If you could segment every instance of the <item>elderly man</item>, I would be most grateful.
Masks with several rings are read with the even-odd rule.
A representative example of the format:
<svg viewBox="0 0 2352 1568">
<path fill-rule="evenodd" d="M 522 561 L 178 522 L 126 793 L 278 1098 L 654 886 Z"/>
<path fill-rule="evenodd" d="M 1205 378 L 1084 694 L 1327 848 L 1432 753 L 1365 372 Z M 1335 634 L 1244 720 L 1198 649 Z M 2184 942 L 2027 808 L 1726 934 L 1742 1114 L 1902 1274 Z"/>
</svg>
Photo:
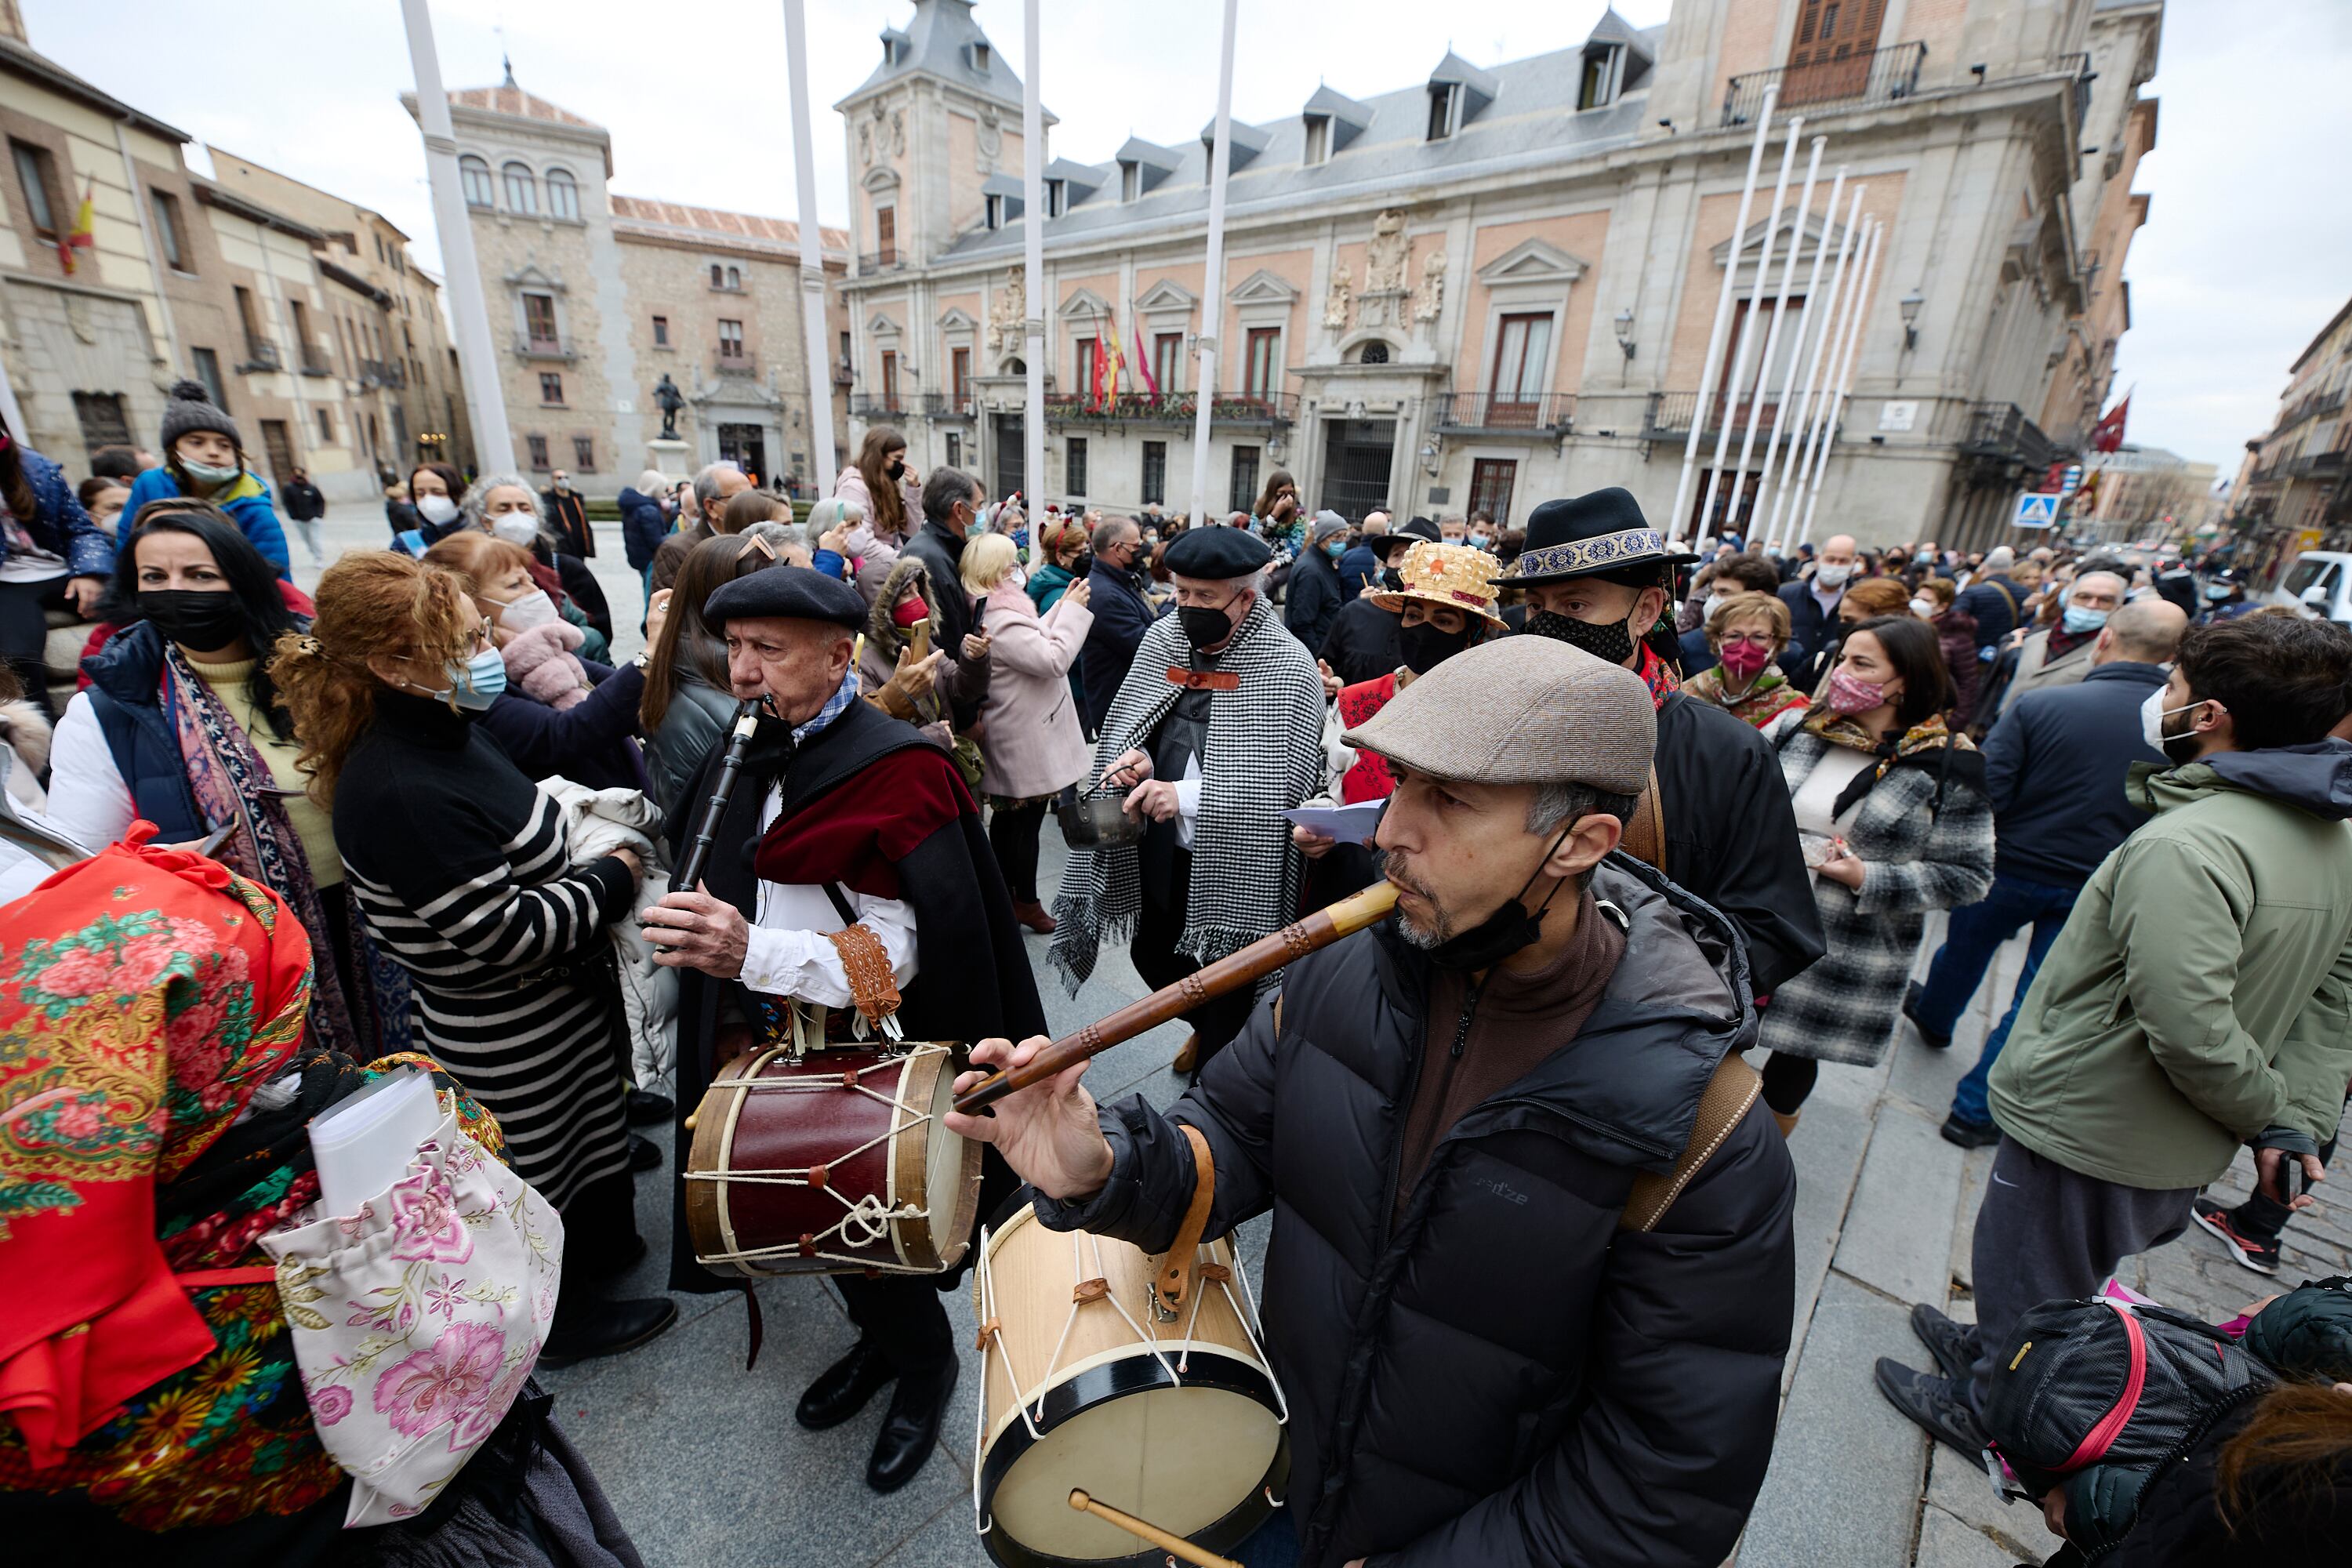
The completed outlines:
<svg viewBox="0 0 2352 1568">
<path fill-rule="evenodd" d="M 1444 542 L 1459 544 L 1467 542 L 1467 519 L 1461 513 L 1449 513 L 1441 517 L 1438 521 L 1440 540 Z"/>
<path fill-rule="evenodd" d="M 1838 534 L 1825 540 L 1809 572 L 1780 586 L 1780 595 L 1790 609 L 1791 640 L 1780 659 L 1784 671 L 1794 677 L 1811 657 L 1839 637 L 1837 610 L 1859 563 L 1856 542 L 1851 535 Z"/>
<path fill-rule="evenodd" d="M 2006 675 L 1993 701 L 1979 711 L 2003 714 L 2025 693 L 2080 682 L 2095 665 L 2094 654 L 2101 631 L 2125 601 L 2128 586 L 2123 576 L 2105 569 L 2082 573 L 2069 590 L 2059 624 L 2027 634 L 2012 652 L 2003 655 L 2000 668 Z"/>
<path fill-rule="evenodd" d="M 717 534 L 728 500 L 751 487 L 750 479 L 736 464 L 721 460 L 706 466 L 695 475 L 688 491 L 681 499 L 681 516 L 677 529 L 661 540 L 650 568 L 648 595 L 673 586 L 677 574 L 694 545 Z M 695 515 L 690 521 L 683 514 L 689 497 Z"/>
<path fill-rule="evenodd" d="M 1298 865 L 1284 815 L 1318 789 L 1323 770 L 1324 689 L 1311 655 L 1276 621 L 1262 584 L 1271 552 L 1254 534 L 1204 528 L 1179 535 L 1165 554 L 1176 588 L 1176 613 L 1150 626 L 1101 724 L 1094 775 L 1102 784 L 1127 788 L 1126 810 L 1147 824 L 1141 842 L 1072 850 L 1061 886 L 1049 958 L 1075 991 L 1093 971 L 1104 933 L 1131 931 L 1130 955 L 1141 978 L 1154 988 L 1176 983 L 1203 965 L 1277 930 L 1296 913 Z M 1207 1060 L 1242 1028 L 1252 1003 L 1247 993 L 1207 1001 L 1184 1015 L 1195 1032 L 1178 1059 L 1180 1072 Z"/>
<path fill-rule="evenodd" d="M 1989 552 L 1956 600 L 1956 606 L 1974 619 L 1976 626 L 1975 638 L 1980 662 L 1990 662 L 2000 643 L 2020 624 L 2028 592 L 2010 578 L 2016 563 L 2013 550 L 2004 544 Z"/>
<path fill-rule="evenodd" d="M 692 1112 L 724 1057 L 788 1040 L 842 1044 L 877 1028 L 887 1009 L 877 972 L 886 963 L 899 997 L 895 1017 L 901 1038 L 938 1039 L 1043 1027 L 1043 1012 L 1006 892 L 971 799 L 948 754 L 858 695 L 852 644 L 868 612 L 855 589 L 807 568 L 778 565 L 721 585 L 703 608 L 705 624 L 723 629 L 732 695 L 759 703 L 757 726 L 699 889 L 670 891 L 644 918 L 659 962 L 679 971 L 679 1111 Z M 847 1421 L 887 1383 L 898 1383 L 866 1472 L 869 1487 L 887 1493 L 911 1479 L 931 1452 L 959 1366 L 939 1292 L 930 1277 L 845 1274 L 835 1279 L 860 1339 L 800 1399 L 796 1418 L 814 1430 Z M 673 1208 L 672 1289 L 708 1292 L 740 1286 L 703 1268 L 692 1255 L 680 1175 Z M 666 833 L 676 858 L 694 837 L 721 761 L 715 752 L 670 815 Z"/>
<path fill-rule="evenodd" d="M 1337 568 L 1346 599 L 1350 602 L 1366 593 L 1376 591 L 1381 585 L 1379 577 L 1383 566 L 1379 542 L 1390 532 L 1391 516 L 1381 510 L 1366 513 L 1357 541 L 1341 555 Z"/>
<path fill-rule="evenodd" d="M 1158 614 L 1144 593 L 1145 576 L 1141 564 L 1146 555 L 1139 527 L 1131 517 L 1118 516 L 1097 521 L 1090 536 L 1091 563 L 1087 575 L 1093 620 L 1081 652 L 1081 681 L 1086 707 L 1084 717 L 1088 733 L 1097 731 L 1134 661 L 1137 649 Z"/>
<path fill-rule="evenodd" d="M 980 529 L 980 518 L 986 500 L 986 489 L 974 475 L 944 465 L 929 473 L 922 488 L 923 526 L 907 542 L 903 552 L 922 561 L 929 573 L 934 596 L 931 607 L 939 624 L 939 645 L 960 668 L 971 667 L 989 654 L 989 638 L 976 623 L 972 599 L 963 588 L 958 565 L 968 536 Z M 950 715 L 956 730 L 969 729 L 977 720 L 985 688 L 977 695 L 956 701 Z M 964 684 L 968 689 L 979 686 L 976 679 Z"/>
<path fill-rule="evenodd" d="M 1311 653 L 1318 653 L 1342 605 L 1355 595 L 1339 575 L 1337 563 L 1348 547 L 1349 524 L 1338 512 L 1324 509 L 1317 513 L 1307 531 L 1306 546 L 1292 565 L 1287 578 L 1285 622 L 1295 637 Z"/>
<path fill-rule="evenodd" d="M 1774 753 L 1757 730 L 1727 710 L 1682 695 L 1672 658 L 1676 646 L 1667 611 L 1674 568 L 1692 558 L 1670 550 L 1629 492 L 1613 487 L 1580 498 L 1545 501 L 1528 518 L 1526 546 L 1504 584 L 1523 588 L 1529 612 L 1525 632 L 1555 638 L 1633 671 L 1650 688 L 1657 709 L 1655 844 L 1648 855 L 1665 873 L 1727 915 L 1745 935 L 1755 988 L 1766 994 L 1822 956 L 1825 943 L 1788 792 Z"/>
<path fill-rule="evenodd" d="M 949 1118 L 951 1130 L 991 1142 L 1038 1191 L 1038 1219 L 1165 1249 L 1195 1191 L 1194 1134 L 1213 1156 L 1212 1237 L 1269 1210 L 1278 1215 L 1266 1255 L 1265 1345 L 1289 1400 L 1290 1505 L 1233 1553 L 1244 1561 L 1339 1564 L 1712 1568 L 1731 1552 L 1766 1472 L 1794 1300 L 1793 1167 L 1736 1054 L 1754 1037 L 1754 1012 L 1735 933 L 1715 910 L 1612 850 L 1649 773 L 1654 720 L 1641 680 L 1562 645 L 1508 637 L 1454 655 L 1400 693 L 1346 742 L 1383 757 L 1397 784 L 1376 840 L 1401 896 L 1396 918 L 1291 963 L 1280 996 L 1164 1115 L 1139 1096 L 1099 1110 L 1079 1081 L 1084 1066 L 998 1100 L 992 1119 Z M 1045 1041 L 979 1046 L 975 1063 L 1025 1062 Z"/>
</svg>

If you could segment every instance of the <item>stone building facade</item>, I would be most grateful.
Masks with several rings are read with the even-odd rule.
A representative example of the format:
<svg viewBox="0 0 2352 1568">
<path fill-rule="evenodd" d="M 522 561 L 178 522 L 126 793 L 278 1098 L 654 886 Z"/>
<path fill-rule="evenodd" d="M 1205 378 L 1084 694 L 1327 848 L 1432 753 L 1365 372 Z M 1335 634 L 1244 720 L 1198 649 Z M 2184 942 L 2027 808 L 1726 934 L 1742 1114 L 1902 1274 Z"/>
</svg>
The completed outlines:
<svg viewBox="0 0 2352 1568">
<path fill-rule="evenodd" d="M 1486 68 L 1450 53 L 1422 80 L 1358 100 L 1327 84 L 1290 119 L 1233 130 L 1223 299 L 1203 302 L 1208 147 L 1129 142 L 1097 163 L 1048 153 L 1044 197 L 1047 470 L 1032 488 L 1024 474 L 1021 86 L 961 0 L 915 0 L 912 19 L 881 34 L 882 60 L 836 107 L 848 125 L 856 275 L 850 279 L 855 427 L 887 419 L 906 428 L 919 463 L 959 462 L 1009 488 L 1110 507 L 1188 507 L 1197 338 L 1217 339 L 1208 511 L 1245 505 L 1273 468 L 1293 472 L 1310 505 L 1435 513 L 1484 506 L 1511 523 L 1545 498 L 1622 484 L 1665 524 L 1693 419 L 1707 460 L 1726 402 L 1696 395 L 1763 88 L 1783 89 L 1741 269 L 1768 226 L 1785 256 L 1796 203 L 1766 216 L 1786 115 L 1830 140 L 1805 242 L 1839 244 L 1846 214 L 1823 214 L 1832 167 L 1843 163 L 1887 233 L 1822 493 L 1823 522 L 1869 540 L 1988 541 L 2105 395 L 2120 315 L 2131 170 L 2155 129 L 2137 89 L 2154 70 L 2161 4 L 2135 0 L 1679 0 L 1663 26 L 1635 30 L 1611 11 L 1580 47 Z M 1725 482 L 1717 519 L 1681 518 L 1686 534 L 1744 522 L 1761 447 L 1744 486 Z M 1091 364 L 1114 332 L 1128 367 L 1118 400 L 1094 397 Z M 2070 342 L 2098 345 L 2061 392 Z M 1766 380 L 1766 427 L 1778 410 L 1779 361 Z"/>
<path fill-rule="evenodd" d="M 2352 551 L 2352 421 L 2343 414 L 2352 388 L 2352 302 L 2345 304 L 2290 366 L 2287 384 L 2271 428 L 2246 443 L 2247 453 L 2232 491 L 2230 522 L 2239 536 L 2239 563 L 2273 581 L 2305 550 Z"/>
<path fill-rule="evenodd" d="M 737 461 L 765 483 L 814 485 L 814 438 L 833 442 L 838 458 L 845 428 L 837 395 L 832 429 L 814 433 L 801 301 L 800 247 L 797 223 L 614 193 L 614 151 L 608 132 L 586 119 L 521 89 L 510 76 L 500 86 L 451 91 L 450 109 L 515 452 L 512 466 L 535 478 L 564 467 L 585 494 L 611 496 L 649 465 L 687 469 L 722 458 Z M 662 426 L 655 389 L 666 377 L 686 400 L 677 426 L 684 448 L 656 446 Z M 828 277 L 846 274 L 847 235 L 831 228 L 824 239 Z M 835 347 L 815 373 L 833 394 Z M 828 347 L 840 343 L 845 319 L 828 328 Z"/>
<path fill-rule="evenodd" d="M 2071 509 L 2070 534 L 2084 533 L 2105 543 L 2129 544 L 2146 542 L 2161 546 L 2182 546 L 2210 531 L 2219 510 L 2214 494 L 2218 475 L 2215 464 L 2190 461 L 2169 450 L 2126 443 L 2113 453 L 2089 453 L 2084 461 L 2094 495 L 2087 510 L 2078 494 Z"/>
</svg>

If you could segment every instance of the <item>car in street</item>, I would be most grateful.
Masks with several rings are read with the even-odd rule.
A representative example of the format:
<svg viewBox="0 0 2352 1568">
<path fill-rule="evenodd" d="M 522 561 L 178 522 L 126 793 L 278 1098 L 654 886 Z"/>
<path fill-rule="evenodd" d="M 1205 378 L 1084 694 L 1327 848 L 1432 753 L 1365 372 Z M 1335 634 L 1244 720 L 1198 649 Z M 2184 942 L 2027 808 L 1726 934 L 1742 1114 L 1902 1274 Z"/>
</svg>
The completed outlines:
<svg viewBox="0 0 2352 1568">
<path fill-rule="evenodd" d="M 2299 608 L 2315 616 L 2352 627 L 2352 553 L 2306 551 L 2299 555 L 2269 597 L 2272 603 Z"/>
</svg>

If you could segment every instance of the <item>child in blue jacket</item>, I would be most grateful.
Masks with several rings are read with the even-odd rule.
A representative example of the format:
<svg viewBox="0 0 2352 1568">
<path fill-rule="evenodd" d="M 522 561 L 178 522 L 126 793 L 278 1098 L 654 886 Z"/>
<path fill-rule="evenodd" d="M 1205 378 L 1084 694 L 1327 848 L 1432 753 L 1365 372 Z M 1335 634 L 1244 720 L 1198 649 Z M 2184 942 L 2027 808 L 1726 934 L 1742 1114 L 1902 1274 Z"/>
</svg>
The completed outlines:
<svg viewBox="0 0 2352 1568">
<path fill-rule="evenodd" d="M 290 579 L 289 548 L 267 484 L 247 469 L 240 435 L 234 419 L 210 401 L 205 386 L 194 380 L 183 380 L 171 386 L 162 426 L 163 467 L 142 472 L 134 482 L 122 516 L 133 520 L 141 507 L 151 500 L 181 497 L 208 501 L 226 511 L 281 577 Z M 118 554 L 128 546 L 134 529 L 120 526 L 115 547 Z"/>
</svg>

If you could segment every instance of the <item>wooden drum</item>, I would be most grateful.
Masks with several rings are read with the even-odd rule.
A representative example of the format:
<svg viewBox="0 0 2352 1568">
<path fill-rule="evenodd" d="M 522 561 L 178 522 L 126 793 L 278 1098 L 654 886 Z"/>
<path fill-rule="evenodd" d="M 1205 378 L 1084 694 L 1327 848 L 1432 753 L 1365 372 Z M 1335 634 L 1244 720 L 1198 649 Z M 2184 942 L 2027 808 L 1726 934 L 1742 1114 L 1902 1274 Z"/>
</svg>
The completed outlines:
<svg viewBox="0 0 2352 1568">
<path fill-rule="evenodd" d="M 1071 1563 L 1161 1564 L 1167 1554 L 1071 1503 L 1073 1489 L 1215 1552 L 1234 1547 L 1269 1517 L 1287 1479 L 1286 1406 L 1262 1349 L 1255 1306 L 1227 1240 L 1194 1247 L 1195 1277 L 1172 1321 L 1158 1307 L 1151 1284 L 1161 1262 L 1130 1245 L 1085 1233 L 1047 1231 L 1025 1205 L 1000 1229 L 983 1232 L 973 1291 L 984 1366 L 973 1477 L 976 1521 L 990 1557 L 1009 1568 L 1054 1568 Z"/>
<path fill-rule="evenodd" d="M 976 1215 L 982 1146 L 950 1134 L 944 1126 L 958 1058 L 947 1044 L 910 1043 L 891 1047 L 828 1049 L 799 1057 L 779 1048 L 740 1054 L 722 1067 L 696 1111 L 684 1202 L 696 1260 L 716 1271 L 747 1277 L 856 1272 L 937 1273 L 958 1266 L 967 1251 Z"/>
</svg>

